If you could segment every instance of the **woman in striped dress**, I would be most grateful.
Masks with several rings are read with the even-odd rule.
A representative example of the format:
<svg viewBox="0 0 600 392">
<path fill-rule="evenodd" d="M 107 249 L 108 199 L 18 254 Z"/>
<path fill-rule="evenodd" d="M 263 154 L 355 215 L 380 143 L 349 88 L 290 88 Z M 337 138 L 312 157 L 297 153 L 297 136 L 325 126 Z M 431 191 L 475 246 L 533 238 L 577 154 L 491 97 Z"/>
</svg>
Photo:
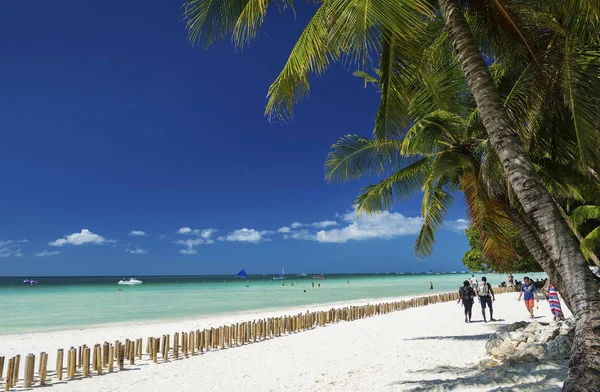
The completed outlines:
<svg viewBox="0 0 600 392">
<path fill-rule="evenodd" d="M 560 321 L 565 319 L 562 311 L 557 291 L 554 285 L 550 284 L 548 291 L 548 302 L 550 306 L 551 311 L 556 321 Z"/>
</svg>

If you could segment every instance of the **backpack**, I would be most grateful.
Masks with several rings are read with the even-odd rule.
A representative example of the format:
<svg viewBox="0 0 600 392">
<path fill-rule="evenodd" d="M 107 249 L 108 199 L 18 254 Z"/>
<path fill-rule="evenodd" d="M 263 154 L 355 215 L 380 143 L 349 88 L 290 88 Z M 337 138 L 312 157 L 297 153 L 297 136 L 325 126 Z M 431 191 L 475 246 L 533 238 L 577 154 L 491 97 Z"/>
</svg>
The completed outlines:
<svg viewBox="0 0 600 392">
<path fill-rule="evenodd" d="M 474 294 L 475 294 L 473 290 L 470 286 L 468 287 L 463 286 L 460 288 L 462 300 L 471 300 L 474 298 Z"/>
<path fill-rule="evenodd" d="M 490 296 L 489 287 L 487 282 L 483 282 L 478 285 L 478 289 L 477 289 L 479 297 L 480 296 Z"/>
</svg>

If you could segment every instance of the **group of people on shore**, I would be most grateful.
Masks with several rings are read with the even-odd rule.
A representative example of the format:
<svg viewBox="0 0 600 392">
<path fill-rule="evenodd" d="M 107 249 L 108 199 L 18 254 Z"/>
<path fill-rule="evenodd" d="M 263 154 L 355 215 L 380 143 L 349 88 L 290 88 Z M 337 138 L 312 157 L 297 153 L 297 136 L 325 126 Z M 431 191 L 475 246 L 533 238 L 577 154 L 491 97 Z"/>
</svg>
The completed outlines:
<svg viewBox="0 0 600 392">
<path fill-rule="evenodd" d="M 463 282 L 463 286 L 459 287 L 459 304 L 461 301 L 464 308 L 465 323 L 470 323 L 472 316 L 472 308 L 476 297 L 478 298 L 481 305 L 483 321 L 487 323 L 486 312 L 487 307 L 489 310 L 489 321 L 496 321 L 493 316 L 493 304 L 495 297 L 492 287 L 484 275 L 479 283 L 473 274 L 470 279 Z M 530 319 L 534 319 L 533 310 L 536 302 L 539 302 L 539 298 L 536 285 L 527 276 L 523 278 L 523 283 L 519 282 L 514 283 L 514 279 L 511 274 L 508 279 L 510 286 L 518 286 L 520 283 L 520 292 L 518 302 L 523 298 L 526 307 L 530 315 Z M 542 292 L 548 300 L 552 314 L 555 320 L 565 320 L 561 307 L 556 288 L 546 279 Z M 503 281 L 502 288 L 507 285 Z"/>
</svg>

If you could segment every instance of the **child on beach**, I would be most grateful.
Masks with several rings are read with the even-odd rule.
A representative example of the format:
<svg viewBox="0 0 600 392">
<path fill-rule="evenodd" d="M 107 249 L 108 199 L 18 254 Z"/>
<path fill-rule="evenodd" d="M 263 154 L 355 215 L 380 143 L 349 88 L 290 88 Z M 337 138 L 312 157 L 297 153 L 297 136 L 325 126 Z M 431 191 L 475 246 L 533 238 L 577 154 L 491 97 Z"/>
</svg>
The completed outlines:
<svg viewBox="0 0 600 392">
<path fill-rule="evenodd" d="M 534 300 L 534 296 L 537 303 L 539 300 L 536 287 L 530 280 L 528 277 L 524 277 L 524 282 L 521 287 L 521 291 L 519 295 L 518 301 L 520 301 L 523 296 L 524 298 L 525 305 L 530 314 L 530 319 L 534 318 L 533 314 Z"/>
</svg>

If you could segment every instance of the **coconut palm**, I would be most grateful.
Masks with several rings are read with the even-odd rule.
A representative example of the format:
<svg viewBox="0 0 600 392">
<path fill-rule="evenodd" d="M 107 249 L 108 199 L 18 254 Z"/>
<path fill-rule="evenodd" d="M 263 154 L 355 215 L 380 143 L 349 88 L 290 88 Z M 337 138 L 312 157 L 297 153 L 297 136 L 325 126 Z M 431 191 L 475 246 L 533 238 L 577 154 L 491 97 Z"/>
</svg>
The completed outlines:
<svg viewBox="0 0 600 392">
<path fill-rule="evenodd" d="M 558 24 L 563 30 L 566 43 L 598 40 L 600 9 L 599 0 L 533 0 L 529 2 L 513 0 L 484 1 L 438 0 L 436 9 L 424 0 L 371 1 L 323 0 L 296 43 L 281 73 L 270 87 L 266 113 L 271 117 L 289 118 L 293 105 L 309 93 L 308 74 L 322 74 L 332 61 L 343 60 L 366 69 L 370 59 L 381 53 L 389 53 L 388 67 L 382 69 L 381 79 L 385 81 L 386 110 L 377 117 L 384 125 L 378 127 L 381 134 L 397 131 L 407 124 L 400 104 L 410 89 L 403 81 L 409 68 L 397 63 L 395 54 L 401 53 L 408 58 L 404 45 L 422 31 L 421 22 L 440 13 L 458 62 L 465 76 L 493 150 L 497 155 L 511 187 L 551 263 L 545 270 L 554 268 L 563 278 L 567 288 L 578 293 L 573 296 L 572 307 L 577 318 L 576 334 L 568 380 L 564 385 L 565 390 L 592 388 L 600 382 L 600 346 L 590 343 L 600 338 L 600 296 L 585 261 L 553 199 L 546 190 L 519 136 L 518 130 L 507 110 L 482 55 L 482 50 L 525 68 L 531 65 L 541 70 L 540 59 L 531 47 L 527 28 L 533 26 L 538 31 L 559 31 L 551 27 Z M 275 4 L 281 9 L 293 8 L 292 0 L 284 0 L 275 3 L 263 0 L 187 0 L 186 9 L 190 39 L 208 45 L 231 34 L 236 44 L 242 45 L 254 38 L 264 19 L 268 6 Z M 476 25 L 469 25 L 466 15 L 485 22 L 488 34 L 483 46 L 478 46 Z M 577 89 L 571 88 L 567 98 L 573 114 L 580 98 L 576 96 Z M 583 135 L 586 125 L 579 122 L 576 126 L 578 134 Z M 582 164 L 591 155 L 583 149 L 580 154 Z M 403 73 L 387 72 L 388 69 L 404 69 Z M 567 83 L 575 75 L 567 71 Z M 527 16 L 519 19 L 516 15 Z"/>
</svg>

